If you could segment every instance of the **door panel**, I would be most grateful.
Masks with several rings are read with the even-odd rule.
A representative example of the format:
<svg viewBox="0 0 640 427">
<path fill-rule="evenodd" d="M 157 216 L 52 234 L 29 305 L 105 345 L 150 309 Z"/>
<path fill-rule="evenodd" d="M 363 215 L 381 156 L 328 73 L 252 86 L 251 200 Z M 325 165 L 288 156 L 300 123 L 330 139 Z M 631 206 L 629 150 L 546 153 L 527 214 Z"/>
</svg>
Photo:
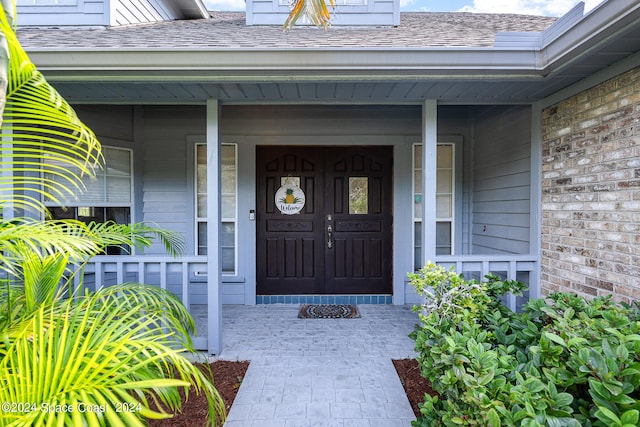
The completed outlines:
<svg viewBox="0 0 640 427">
<path fill-rule="evenodd" d="M 349 147 L 333 150 L 327 159 L 325 175 L 332 186 L 326 189 L 325 206 L 326 215 L 332 215 L 334 249 L 326 248 L 325 285 L 326 292 L 332 294 L 391 293 L 392 267 L 392 147 Z"/>
<path fill-rule="evenodd" d="M 322 187 L 324 166 L 323 151 L 313 147 L 305 150 L 293 150 L 283 147 L 258 147 L 256 160 L 257 174 L 257 293 L 262 295 L 273 294 L 313 294 L 322 293 L 324 280 L 322 265 L 317 262 L 319 254 L 323 254 L 324 235 L 322 225 L 317 222 L 323 217 L 320 211 L 324 202 L 322 197 L 317 197 L 317 187 Z M 305 193 L 305 206 L 297 215 L 283 215 L 278 209 L 275 203 L 274 195 L 282 183 L 282 178 L 300 179 L 300 187 Z"/>
<path fill-rule="evenodd" d="M 392 263 L 392 147 L 257 147 L 257 293 L 262 295 L 285 294 L 342 294 L 391 293 Z M 285 215 L 279 212 L 274 201 L 274 195 L 284 179 L 299 179 L 300 187 L 305 193 L 306 203 L 301 212 L 294 215 Z"/>
</svg>

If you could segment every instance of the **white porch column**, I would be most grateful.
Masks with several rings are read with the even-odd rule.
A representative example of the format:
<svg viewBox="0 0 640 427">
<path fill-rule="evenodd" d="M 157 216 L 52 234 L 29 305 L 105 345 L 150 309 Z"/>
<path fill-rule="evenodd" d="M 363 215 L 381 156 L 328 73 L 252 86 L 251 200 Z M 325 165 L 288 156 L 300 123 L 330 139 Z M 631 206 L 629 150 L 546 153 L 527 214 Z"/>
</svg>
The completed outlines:
<svg viewBox="0 0 640 427">
<path fill-rule="evenodd" d="M 423 147 L 422 154 L 422 194 L 423 199 L 422 224 L 422 266 L 428 261 L 435 261 L 436 251 L 436 188 L 437 166 L 437 100 L 425 100 L 423 104 L 422 127 L 422 143 Z"/>
<path fill-rule="evenodd" d="M 209 354 L 219 355 L 222 349 L 222 309 L 221 286 L 222 277 L 220 244 L 221 226 L 221 214 L 220 197 L 221 191 L 220 156 L 219 101 L 215 99 L 207 100 L 207 112 L 206 117 L 207 121 L 206 132 L 207 154 L 207 212 L 208 224 L 207 228 L 208 268 L 207 300 L 208 328 L 207 345 Z"/>
</svg>

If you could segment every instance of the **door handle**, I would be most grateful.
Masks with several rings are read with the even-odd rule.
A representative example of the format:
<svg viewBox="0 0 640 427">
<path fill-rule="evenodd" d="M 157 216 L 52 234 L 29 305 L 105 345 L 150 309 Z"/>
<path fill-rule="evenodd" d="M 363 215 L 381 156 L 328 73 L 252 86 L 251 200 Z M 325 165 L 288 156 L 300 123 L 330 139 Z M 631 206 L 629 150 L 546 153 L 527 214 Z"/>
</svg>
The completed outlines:
<svg viewBox="0 0 640 427">
<path fill-rule="evenodd" d="M 333 245 L 332 231 L 332 227 L 333 226 L 329 225 L 327 227 L 327 236 L 328 234 L 327 247 L 328 249 L 332 249 Z"/>
</svg>

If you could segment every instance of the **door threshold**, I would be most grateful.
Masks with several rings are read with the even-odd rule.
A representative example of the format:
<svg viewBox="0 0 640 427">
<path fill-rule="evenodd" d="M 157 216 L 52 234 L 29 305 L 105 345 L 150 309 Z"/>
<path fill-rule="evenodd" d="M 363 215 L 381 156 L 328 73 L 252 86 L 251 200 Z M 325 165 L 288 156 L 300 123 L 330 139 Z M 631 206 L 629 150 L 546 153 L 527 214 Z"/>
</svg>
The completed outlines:
<svg viewBox="0 0 640 427">
<path fill-rule="evenodd" d="M 256 304 L 367 304 L 388 305 L 393 304 L 393 296 L 389 294 L 369 294 L 365 295 L 256 295 Z"/>
</svg>

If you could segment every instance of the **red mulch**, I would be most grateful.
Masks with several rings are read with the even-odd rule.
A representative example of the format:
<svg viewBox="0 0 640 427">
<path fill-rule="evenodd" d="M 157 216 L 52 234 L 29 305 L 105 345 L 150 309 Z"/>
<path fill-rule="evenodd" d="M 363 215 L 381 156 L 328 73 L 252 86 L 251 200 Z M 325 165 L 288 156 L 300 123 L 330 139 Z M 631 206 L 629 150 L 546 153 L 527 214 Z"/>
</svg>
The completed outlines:
<svg viewBox="0 0 640 427">
<path fill-rule="evenodd" d="M 234 400 L 243 378 L 249 365 L 249 361 L 240 361 L 236 362 L 224 361 L 217 361 L 207 365 L 197 364 L 207 375 L 209 371 L 213 374 L 213 383 L 216 388 L 223 398 L 228 413 Z M 206 398 L 203 394 L 197 395 L 192 391 L 190 391 L 188 400 L 183 404 L 181 413 L 177 413 L 171 418 L 160 420 L 148 420 L 149 427 L 202 427 L 207 426 L 207 421 L 208 407 Z"/>
<path fill-rule="evenodd" d="M 411 405 L 416 418 L 420 417 L 420 411 L 418 404 L 424 402 L 424 395 L 428 394 L 432 396 L 438 394 L 432 390 L 430 382 L 426 378 L 422 377 L 418 363 L 415 359 L 402 359 L 400 360 L 392 360 L 409 401 Z"/>
<path fill-rule="evenodd" d="M 214 384 L 224 400 L 228 412 L 231 406 L 250 362 L 245 361 L 235 362 L 223 361 L 217 361 L 204 366 L 206 372 L 210 368 L 214 378 Z M 415 359 L 392 360 L 416 417 L 421 415 L 417 404 L 423 402 L 425 393 L 435 394 L 431 388 L 428 380 L 421 376 L 419 367 Z M 183 404 L 182 411 L 171 418 L 163 420 L 149 420 L 149 427 L 206 427 L 207 407 L 206 398 L 202 395 L 197 395 L 190 391 L 189 399 Z"/>
</svg>

